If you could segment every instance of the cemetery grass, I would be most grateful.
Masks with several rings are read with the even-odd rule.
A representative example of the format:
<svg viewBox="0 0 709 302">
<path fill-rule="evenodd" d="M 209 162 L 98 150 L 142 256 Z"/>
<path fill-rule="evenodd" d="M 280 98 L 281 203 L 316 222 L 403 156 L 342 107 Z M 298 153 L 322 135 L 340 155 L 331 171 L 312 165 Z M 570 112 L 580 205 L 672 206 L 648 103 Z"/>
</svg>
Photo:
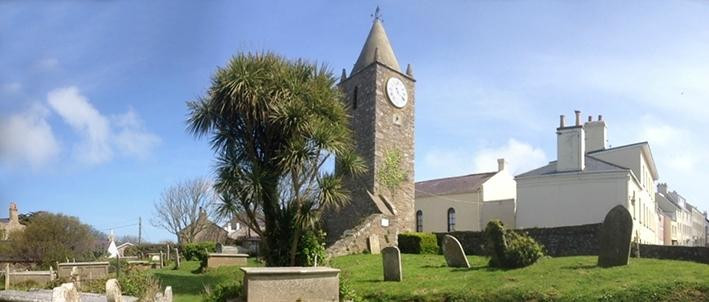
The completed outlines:
<svg viewBox="0 0 709 302">
<path fill-rule="evenodd" d="M 596 266 L 597 256 L 542 258 L 535 264 L 526 268 L 509 270 L 494 269 L 487 266 L 488 257 L 468 256 L 471 265 L 470 269 L 448 268 L 442 255 L 424 255 L 402 254 L 403 282 L 383 282 L 381 255 L 360 254 L 335 258 L 331 265 L 342 270 L 341 276 L 346 284 L 365 301 L 709 301 L 709 265 L 682 261 L 631 258 L 629 266 L 604 269 Z"/>
<path fill-rule="evenodd" d="M 154 276 L 158 278 L 162 286 L 172 286 L 174 298 L 174 302 L 187 302 L 202 301 L 202 295 L 207 287 L 213 287 L 221 283 L 233 281 L 237 281 L 241 282 L 243 279 L 243 273 L 238 266 L 222 267 L 207 270 L 206 272 L 198 273 L 200 265 L 200 261 L 182 261 L 180 269 L 175 269 L 171 266 L 162 269 L 152 270 Z M 258 262 L 253 258 L 248 258 L 248 266 L 263 266 Z"/>
</svg>

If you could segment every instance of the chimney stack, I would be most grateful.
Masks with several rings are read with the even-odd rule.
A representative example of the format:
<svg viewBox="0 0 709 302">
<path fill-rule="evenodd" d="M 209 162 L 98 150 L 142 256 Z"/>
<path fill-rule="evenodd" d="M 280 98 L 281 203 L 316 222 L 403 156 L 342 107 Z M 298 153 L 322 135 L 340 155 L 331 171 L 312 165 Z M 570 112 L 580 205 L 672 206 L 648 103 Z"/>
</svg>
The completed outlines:
<svg viewBox="0 0 709 302">
<path fill-rule="evenodd" d="M 667 187 L 668 189 L 667 183 L 659 183 L 657 186 L 657 190 L 658 192 L 666 195 L 667 193 Z"/>
<path fill-rule="evenodd" d="M 607 131 L 607 127 L 605 123 L 602 119 L 602 115 L 599 115 L 597 121 L 591 121 L 587 122 L 584 126 L 586 137 L 586 152 L 590 152 L 602 150 L 606 149 L 608 145 Z"/>
<path fill-rule="evenodd" d="M 581 124 L 580 117 L 581 112 L 577 110 L 575 111 L 576 125 L 571 127 L 564 127 L 564 123 L 563 114 L 561 117 L 561 127 L 557 129 L 557 172 L 563 172 L 580 171 L 585 169 L 585 135 L 584 128 Z"/>
<path fill-rule="evenodd" d="M 502 171 L 506 169 L 507 163 L 504 158 L 499 158 L 498 160 L 497 158 L 498 166 L 498 172 Z"/>
<path fill-rule="evenodd" d="M 559 128 L 564 128 L 565 126 L 565 117 L 564 115 L 560 115 L 560 124 Z"/>
</svg>

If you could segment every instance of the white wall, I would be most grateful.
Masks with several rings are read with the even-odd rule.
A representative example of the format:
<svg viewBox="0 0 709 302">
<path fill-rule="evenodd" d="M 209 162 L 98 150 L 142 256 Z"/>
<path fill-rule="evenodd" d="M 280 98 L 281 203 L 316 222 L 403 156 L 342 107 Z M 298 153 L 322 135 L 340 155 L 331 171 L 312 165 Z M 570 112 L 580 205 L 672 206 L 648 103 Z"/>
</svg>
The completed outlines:
<svg viewBox="0 0 709 302">
<path fill-rule="evenodd" d="M 515 207 L 516 209 L 515 199 L 508 199 L 504 200 L 485 201 L 482 205 L 481 217 L 480 222 L 480 230 L 484 230 L 488 222 L 492 220 L 497 219 L 501 220 L 506 228 L 514 229 L 516 227 L 515 216 Z"/>
<path fill-rule="evenodd" d="M 630 175 L 626 172 L 586 173 L 569 173 L 517 178 L 517 205 L 516 228 L 553 227 L 579 225 L 602 222 L 610 209 L 617 205 L 628 207 L 628 197 L 627 192 Z"/>
<path fill-rule="evenodd" d="M 483 201 L 501 200 L 508 199 L 516 199 L 516 183 L 513 176 L 509 173 L 508 169 L 505 168 L 483 183 L 482 188 Z"/>
<path fill-rule="evenodd" d="M 461 231 L 479 231 L 481 193 L 477 192 L 475 193 L 455 194 L 431 197 L 423 197 L 416 198 L 415 203 L 416 212 L 421 210 L 423 214 L 423 232 L 448 232 L 448 219 L 447 221 L 449 207 L 455 209 L 456 215 L 456 230 Z"/>
</svg>

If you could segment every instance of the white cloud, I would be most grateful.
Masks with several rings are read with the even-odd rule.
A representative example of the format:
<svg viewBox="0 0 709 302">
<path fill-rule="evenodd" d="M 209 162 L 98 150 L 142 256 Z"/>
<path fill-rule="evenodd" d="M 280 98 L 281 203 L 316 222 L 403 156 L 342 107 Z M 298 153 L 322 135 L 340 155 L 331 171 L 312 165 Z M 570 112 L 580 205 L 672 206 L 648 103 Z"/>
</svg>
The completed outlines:
<svg viewBox="0 0 709 302">
<path fill-rule="evenodd" d="M 498 147 L 490 148 L 484 148 L 476 152 L 474 159 L 475 166 L 475 170 L 480 172 L 489 171 L 495 171 L 497 168 L 497 158 L 504 158 L 509 164 L 510 173 L 514 175 L 522 173 L 542 166 L 548 163 L 547 157 L 544 151 L 529 144 L 510 138 L 506 144 Z"/>
<path fill-rule="evenodd" d="M 29 164 L 33 168 L 37 168 L 54 158 L 60 152 L 60 146 L 54 135 L 51 127 L 47 120 L 49 112 L 46 107 L 37 104 L 25 112 L 17 113 L 1 119 L 0 121 L 0 159 L 4 164 L 13 165 L 25 163 Z"/>
<path fill-rule="evenodd" d="M 81 141 L 75 145 L 75 155 L 80 161 L 91 164 L 98 164 L 112 159 L 115 153 L 142 158 L 146 157 L 160 141 L 159 137 L 147 131 L 138 115 L 131 109 L 126 113 L 109 118 L 105 116 L 95 108 L 85 96 L 81 95 L 77 87 L 72 86 L 53 90 L 48 93 L 48 103 L 62 118 L 75 131 L 80 135 Z"/>
<path fill-rule="evenodd" d="M 546 155 L 544 151 L 529 144 L 511 138 L 504 145 L 493 147 L 483 147 L 476 150 L 472 148 L 468 151 L 461 149 L 434 149 L 425 153 L 423 157 L 422 166 L 417 171 L 419 180 L 468 174 L 495 171 L 498 169 L 497 162 L 497 158 L 503 158 L 508 162 L 510 173 L 514 175 L 533 169 L 540 167 L 548 163 Z"/>
<path fill-rule="evenodd" d="M 94 164 L 104 162 L 112 158 L 112 149 L 109 142 L 110 135 L 109 120 L 96 110 L 93 106 L 85 97 L 80 94 L 78 88 L 74 87 L 68 87 L 53 90 L 48 93 L 48 103 L 62 118 L 69 125 L 82 136 L 82 142 L 75 147 L 76 154 L 81 161 Z"/>
</svg>

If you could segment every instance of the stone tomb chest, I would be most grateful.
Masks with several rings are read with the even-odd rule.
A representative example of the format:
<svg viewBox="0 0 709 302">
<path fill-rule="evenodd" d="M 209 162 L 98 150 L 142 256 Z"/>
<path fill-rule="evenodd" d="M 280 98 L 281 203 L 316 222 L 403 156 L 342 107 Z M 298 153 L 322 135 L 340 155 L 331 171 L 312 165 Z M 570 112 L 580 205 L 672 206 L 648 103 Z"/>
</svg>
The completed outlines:
<svg viewBox="0 0 709 302">
<path fill-rule="evenodd" d="M 243 285 L 246 301 L 253 302 L 298 301 L 339 301 L 339 276 L 340 270 L 327 267 L 242 267 L 241 269 L 244 273 L 244 278 Z"/>
<path fill-rule="evenodd" d="M 242 266 L 247 264 L 248 254 L 236 254 L 214 253 L 209 253 L 207 260 L 207 267 L 210 268 L 225 266 Z"/>
<path fill-rule="evenodd" d="M 62 263 L 58 264 L 58 268 L 57 273 L 60 278 L 71 278 L 71 272 L 73 267 L 77 267 L 80 276 L 82 280 L 89 280 L 102 279 L 107 277 L 109 273 L 109 262 L 70 262 L 68 263 Z"/>
</svg>

